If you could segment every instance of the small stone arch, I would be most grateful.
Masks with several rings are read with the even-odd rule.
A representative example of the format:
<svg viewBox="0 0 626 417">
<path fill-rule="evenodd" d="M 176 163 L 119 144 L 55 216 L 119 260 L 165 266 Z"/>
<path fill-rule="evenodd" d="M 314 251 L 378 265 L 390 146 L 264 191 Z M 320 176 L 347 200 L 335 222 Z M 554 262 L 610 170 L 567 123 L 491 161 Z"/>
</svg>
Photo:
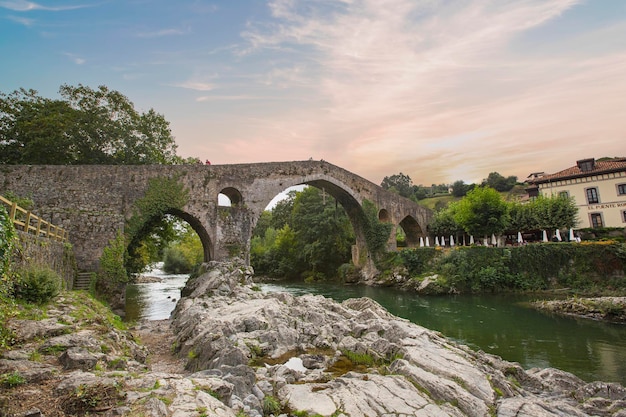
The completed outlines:
<svg viewBox="0 0 626 417">
<path fill-rule="evenodd" d="M 389 212 L 385 209 L 380 209 L 378 215 L 379 222 L 380 221 L 384 223 L 388 223 L 391 222 L 391 216 Z"/>
<path fill-rule="evenodd" d="M 226 196 L 230 201 L 231 207 L 235 207 L 239 206 L 243 203 L 243 199 L 242 195 L 239 190 L 233 187 L 226 187 L 220 191 L 220 194 L 222 194 Z"/>
<path fill-rule="evenodd" d="M 419 238 L 424 235 L 422 229 L 417 221 L 411 216 L 406 216 L 399 224 L 405 234 L 406 238 L 406 243 L 407 247 L 417 247 L 419 243 Z"/>
<path fill-rule="evenodd" d="M 197 234 L 200 239 L 203 249 L 204 263 L 214 259 L 213 246 L 210 235 L 202 224 L 200 220 L 191 214 L 185 211 L 177 209 L 167 209 L 157 216 L 171 215 L 183 220 L 188 223 Z M 146 224 L 150 222 L 149 219 Z"/>
</svg>

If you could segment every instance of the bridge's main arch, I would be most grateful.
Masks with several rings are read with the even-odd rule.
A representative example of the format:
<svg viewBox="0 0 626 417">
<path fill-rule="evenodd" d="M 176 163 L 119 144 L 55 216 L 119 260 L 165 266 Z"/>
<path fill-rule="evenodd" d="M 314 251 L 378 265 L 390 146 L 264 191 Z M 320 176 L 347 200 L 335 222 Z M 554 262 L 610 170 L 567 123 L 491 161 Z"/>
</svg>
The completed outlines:
<svg viewBox="0 0 626 417">
<path fill-rule="evenodd" d="M 203 245 L 205 260 L 218 260 L 238 255 L 249 262 L 250 239 L 256 223 L 264 209 L 275 196 L 290 186 L 306 184 L 325 190 L 343 206 L 351 221 L 356 235 L 359 252 L 366 251 L 363 220 L 363 204 L 366 199 L 379 209 L 379 220 L 394 224 L 388 243 L 390 249 L 395 249 L 395 229 L 401 226 L 407 237 L 407 243 L 415 245 L 423 235 L 431 215 L 430 211 L 403 197 L 389 192 L 361 177 L 341 168 L 323 161 L 295 161 L 250 164 L 215 165 L 68 166 L 4 166 L 0 173 L 0 192 L 9 191 L 32 198 L 37 213 L 69 231 L 79 269 L 96 270 L 103 249 L 118 232 L 126 230 L 128 222 L 137 210 L 137 202 L 148 192 L 151 181 L 157 178 L 173 179 L 186 191 L 187 199 L 182 206 L 163 206 L 160 214 L 172 214 L 185 220 L 199 235 Z M 229 207 L 220 206 L 217 199 L 220 193 L 225 195 L 232 201 Z"/>
</svg>

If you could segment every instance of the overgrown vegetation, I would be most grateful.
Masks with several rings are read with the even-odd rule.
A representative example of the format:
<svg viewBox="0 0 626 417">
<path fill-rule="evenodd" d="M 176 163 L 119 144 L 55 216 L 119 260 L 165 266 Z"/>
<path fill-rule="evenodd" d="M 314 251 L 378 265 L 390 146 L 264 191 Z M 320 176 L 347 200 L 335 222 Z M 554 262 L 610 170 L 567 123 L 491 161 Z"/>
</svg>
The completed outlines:
<svg viewBox="0 0 626 417">
<path fill-rule="evenodd" d="M 150 179 L 145 195 L 135 201 L 133 215 L 127 222 L 124 230 L 128 244 L 128 252 L 125 264 L 127 271 L 132 274 L 143 271 L 148 264 L 163 259 L 163 253 L 168 244 L 175 239 L 177 235 L 172 218 L 165 215 L 171 214 L 178 215 L 188 200 L 188 191 L 180 181 L 176 178 L 159 177 Z"/>
<path fill-rule="evenodd" d="M 626 291 L 626 245 L 615 242 L 584 242 L 580 244 L 541 243 L 513 247 L 497 248 L 480 246 L 460 247 L 445 252 L 432 248 L 403 249 L 399 254 L 411 277 L 420 280 L 426 274 L 438 274 L 437 282 L 441 292 L 486 292 L 509 291 L 538 291 L 563 288 L 588 292 Z"/>
<path fill-rule="evenodd" d="M 15 301 L 12 294 L 14 283 L 14 275 L 10 269 L 13 250 L 17 240 L 16 232 L 4 206 L 0 204 L 0 350 L 2 350 L 10 344 L 13 338 L 12 334 L 5 325 L 7 319 L 15 313 Z"/>
<path fill-rule="evenodd" d="M 287 199 L 282 200 L 270 211 L 265 211 L 257 223 L 251 243 L 251 263 L 257 274 L 277 278 L 300 278 L 310 281 L 323 280 L 336 277 L 338 269 L 350 259 L 351 247 L 355 238 L 348 216 L 336 200 L 324 192 L 314 187 L 308 187 L 300 192 L 291 192 Z"/>
<path fill-rule="evenodd" d="M 364 217 L 364 232 L 369 252 L 376 263 L 387 249 L 387 244 L 393 225 L 389 223 L 384 223 L 378 220 L 378 209 L 373 203 L 368 200 L 364 200 L 362 205 Z"/>
<path fill-rule="evenodd" d="M 105 299 L 108 300 L 118 297 L 124 285 L 129 282 L 129 276 L 124 265 L 126 246 L 126 241 L 124 236 L 120 231 L 116 237 L 110 241 L 108 246 L 103 249 L 103 253 L 100 259 L 100 268 L 97 274 L 96 283 L 96 292 Z"/>
</svg>

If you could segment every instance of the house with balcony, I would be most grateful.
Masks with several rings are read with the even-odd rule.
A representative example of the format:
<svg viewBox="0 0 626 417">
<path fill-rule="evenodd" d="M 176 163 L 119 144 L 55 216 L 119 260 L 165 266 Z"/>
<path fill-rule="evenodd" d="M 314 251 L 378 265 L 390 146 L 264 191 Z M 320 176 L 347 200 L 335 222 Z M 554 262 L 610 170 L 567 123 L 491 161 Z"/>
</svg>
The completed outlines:
<svg viewBox="0 0 626 417">
<path fill-rule="evenodd" d="M 577 228 L 617 227 L 626 228 L 626 157 L 618 158 L 604 158 L 597 160 L 593 158 L 584 159 L 577 161 L 576 165 L 552 174 L 547 174 L 543 172 L 532 173 L 527 180 L 530 186 L 528 190 L 530 198 L 540 195 L 548 197 L 556 195 L 561 196 L 572 197 L 579 210 L 579 221 Z"/>
</svg>

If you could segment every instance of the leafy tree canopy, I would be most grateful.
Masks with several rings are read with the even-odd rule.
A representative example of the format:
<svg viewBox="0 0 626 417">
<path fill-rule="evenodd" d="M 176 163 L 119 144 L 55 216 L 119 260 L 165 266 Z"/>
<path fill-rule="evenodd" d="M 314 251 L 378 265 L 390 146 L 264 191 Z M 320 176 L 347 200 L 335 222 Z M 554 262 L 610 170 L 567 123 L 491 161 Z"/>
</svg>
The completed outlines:
<svg viewBox="0 0 626 417">
<path fill-rule="evenodd" d="M 258 221 L 251 244 L 251 261 L 256 273 L 278 278 L 302 278 L 315 280 L 336 277 L 339 266 L 349 261 L 354 235 L 350 222 L 343 208 L 331 197 L 322 195 L 321 191 L 314 187 L 308 187 L 303 190 L 290 192 L 289 197 L 281 201 L 270 211 L 264 213 Z"/>
<path fill-rule="evenodd" d="M 389 177 L 386 176 L 381 183 L 381 185 L 384 189 L 396 192 L 406 198 L 410 198 L 413 193 L 413 184 L 411 178 L 401 172 L 399 174 L 395 174 Z"/>
<path fill-rule="evenodd" d="M 121 93 L 102 86 L 95 89 L 79 84 L 78 86 L 62 85 L 59 91 L 62 99 L 52 99 L 41 97 L 36 90 L 19 89 L 9 94 L 0 93 L 0 164 L 167 164 L 193 162 L 184 160 L 176 155 L 176 146 L 169 125 L 163 116 L 151 109 L 143 113 L 136 111 L 132 102 Z"/>
<path fill-rule="evenodd" d="M 514 187 L 517 182 L 517 176 L 512 176 L 506 177 L 506 178 L 497 172 L 492 172 L 488 175 L 487 179 L 483 180 L 482 185 L 490 187 L 500 192 L 509 191 Z"/>
<path fill-rule="evenodd" d="M 492 188 L 488 187 L 478 187 L 467 193 L 466 197 L 455 204 L 454 219 L 466 232 L 472 235 L 481 236 L 491 235 L 492 233 L 499 234 L 504 231 L 508 223 L 508 207 L 506 203 L 498 192 Z"/>
</svg>

